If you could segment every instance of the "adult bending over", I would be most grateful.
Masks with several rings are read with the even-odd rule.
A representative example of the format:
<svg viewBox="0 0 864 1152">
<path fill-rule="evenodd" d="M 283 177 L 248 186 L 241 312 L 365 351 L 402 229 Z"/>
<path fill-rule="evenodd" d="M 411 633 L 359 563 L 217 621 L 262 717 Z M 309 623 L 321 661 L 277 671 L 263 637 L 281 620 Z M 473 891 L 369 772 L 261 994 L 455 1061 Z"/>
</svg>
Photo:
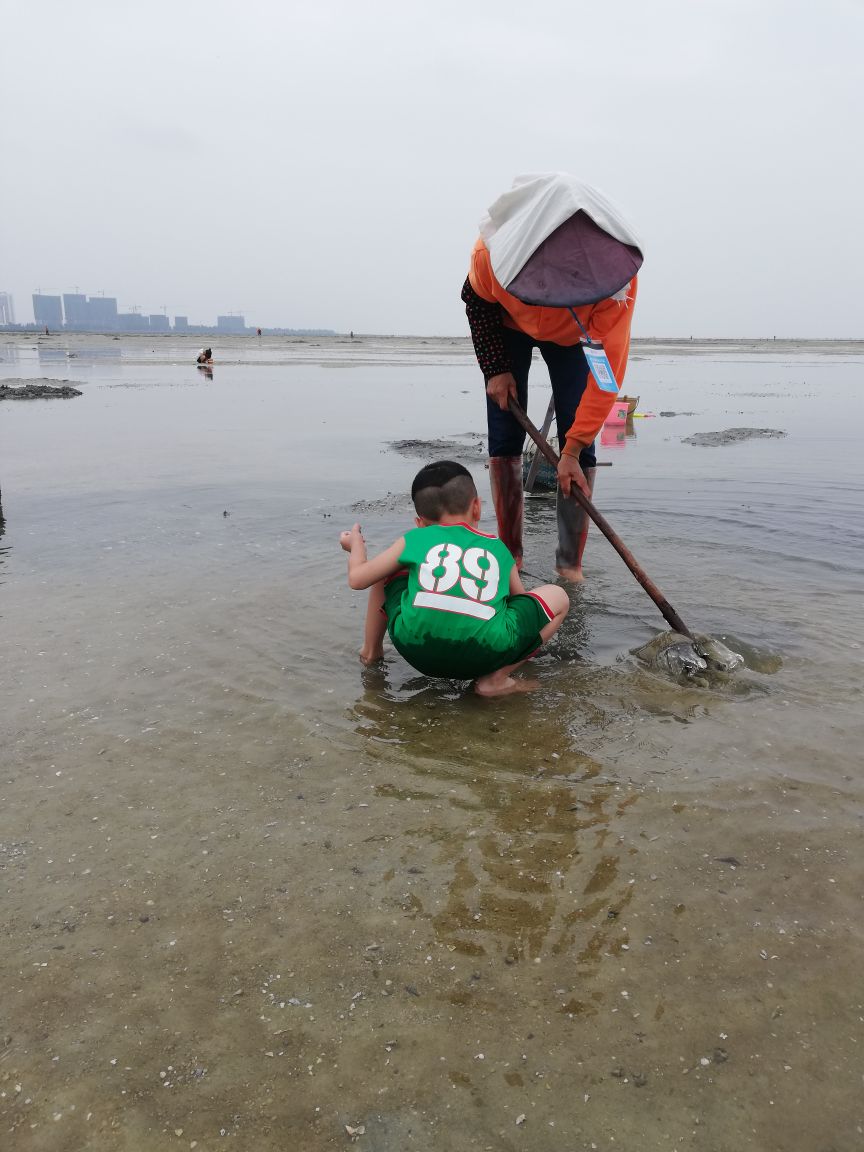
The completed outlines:
<svg viewBox="0 0 864 1152">
<path fill-rule="evenodd" d="M 583 580 L 582 562 L 589 518 L 569 495 L 573 483 L 589 496 L 593 491 L 596 466 L 594 440 L 617 395 L 598 387 L 579 344 L 586 337 L 602 343 L 620 388 L 626 370 L 641 251 L 631 227 L 599 192 L 570 175 L 555 173 L 516 178 L 513 189 L 496 201 L 483 221 L 462 293 L 477 359 L 486 383 L 491 488 L 500 537 L 520 564 L 523 554 L 522 527 L 524 507 L 522 460 L 525 433 L 508 408 L 511 396 L 527 409 L 527 385 L 533 350 L 537 346 L 549 370 L 555 406 L 561 460 L 558 471 L 556 569 L 564 579 Z"/>
</svg>

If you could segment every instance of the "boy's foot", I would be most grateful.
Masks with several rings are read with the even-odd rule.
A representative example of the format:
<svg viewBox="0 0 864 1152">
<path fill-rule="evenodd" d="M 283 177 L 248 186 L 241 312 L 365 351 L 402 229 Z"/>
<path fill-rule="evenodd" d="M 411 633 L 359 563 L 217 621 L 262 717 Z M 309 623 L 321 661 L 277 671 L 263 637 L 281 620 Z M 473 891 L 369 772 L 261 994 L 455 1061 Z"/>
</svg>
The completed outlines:
<svg viewBox="0 0 864 1152">
<path fill-rule="evenodd" d="M 482 677 L 477 680 L 474 687 L 475 693 L 483 697 L 495 697 L 518 693 L 530 692 L 538 687 L 538 681 L 529 679 L 516 679 L 510 676 L 498 677 L 493 674 L 492 676 Z"/>
<path fill-rule="evenodd" d="M 359 658 L 361 663 L 366 666 L 381 662 L 384 658 L 384 654 L 383 647 L 376 650 L 371 650 L 361 649 L 359 653 Z"/>
<path fill-rule="evenodd" d="M 577 583 L 584 582 L 585 577 L 581 566 L 573 567 L 563 567 L 556 567 L 557 574 L 563 579 L 573 583 Z"/>
</svg>

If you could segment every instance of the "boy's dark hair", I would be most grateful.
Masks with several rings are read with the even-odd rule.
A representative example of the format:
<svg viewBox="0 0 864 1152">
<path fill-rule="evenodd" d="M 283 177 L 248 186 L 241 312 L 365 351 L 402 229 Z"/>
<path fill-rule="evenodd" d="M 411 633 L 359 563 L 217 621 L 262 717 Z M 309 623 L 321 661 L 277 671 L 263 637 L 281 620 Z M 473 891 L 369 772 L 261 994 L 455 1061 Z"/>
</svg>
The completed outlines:
<svg viewBox="0 0 864 1152">
<path fill-rule="evenodd" d="M 451 461 L 439 461 L 427 465 L 419 471 L 412 484 L 411 494 L 418 517 L 436 523 L 444 514 L 453 515 L 467 513 L 473 500 L 477 497 L 477 490 L 470 472 L 461 464 Z"/>
</svg>

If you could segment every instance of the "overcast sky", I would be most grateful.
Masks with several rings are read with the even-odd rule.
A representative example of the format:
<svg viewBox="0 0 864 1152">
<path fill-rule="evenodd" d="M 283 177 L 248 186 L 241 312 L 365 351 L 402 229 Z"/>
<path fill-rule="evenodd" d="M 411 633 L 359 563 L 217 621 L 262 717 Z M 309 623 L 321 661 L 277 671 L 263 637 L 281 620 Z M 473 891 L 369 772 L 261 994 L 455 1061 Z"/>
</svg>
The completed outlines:
<svg viewBox="0 0 864 1152">
<path fill-rule="evenodd" d="M 14 292 L 18 319 L 28 321 L 33 290 L 116 294 L 122 307 L 187 314 L 192 322 L 213 322 L 217 312 L 242 311 L 250 324 L 409 334 L 466 334 L 460 294 L 479 218 L 519 172 L 567 170 L 596 185 L 621 207 L 644 239 L 645 261 L 633 330 L 639 335 L 864 337 L 861 266 L 864 255 L 864 80 L 864 2 L 856 0 L 653 0 L 513 2 L 480 0 L 154 0 L 134 5 L 128 0 L 4 0 L 0 44 L 0 289 Z"/>
</svg>

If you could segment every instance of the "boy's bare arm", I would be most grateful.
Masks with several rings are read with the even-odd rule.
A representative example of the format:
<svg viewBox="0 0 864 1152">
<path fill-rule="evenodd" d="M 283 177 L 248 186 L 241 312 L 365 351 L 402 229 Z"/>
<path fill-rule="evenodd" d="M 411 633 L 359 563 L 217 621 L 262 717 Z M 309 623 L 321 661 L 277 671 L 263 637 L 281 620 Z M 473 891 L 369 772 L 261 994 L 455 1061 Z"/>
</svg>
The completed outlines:
<svg viewBox="0 0 864 1152">
<path fill-rule="evenodd" d="M 514 563 L 514 565 L 510 572 L 509 593 L 511 595 L 525 594 L 526 591 L 522 582 L 520 574 Z"/>
<path fill-rule="evenodd" d="M 404 548 L 404 536 L 398 540 L 381 554 L 370 561 L 367 557 L 366 545 L 359 524 L 355 524 L 350 531 L 340 533 L 340 546 L 349 553 L 348 564 L 348 581 L 351 588 L 357 590 L 365 589 L 399 571 L 399 559 Z"/>
</svg>

